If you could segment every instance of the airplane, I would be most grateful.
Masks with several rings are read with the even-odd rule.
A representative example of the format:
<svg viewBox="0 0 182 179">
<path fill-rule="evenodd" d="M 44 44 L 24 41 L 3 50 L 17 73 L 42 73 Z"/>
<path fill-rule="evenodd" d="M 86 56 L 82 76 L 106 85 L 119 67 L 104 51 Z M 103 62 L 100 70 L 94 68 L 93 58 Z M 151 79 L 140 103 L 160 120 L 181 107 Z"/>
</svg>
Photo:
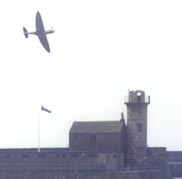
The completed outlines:
<svg viewBox="0 0 182 179">
<path fill-rule="evenodd" d="M 36 31 L 34 32 L 28 32 L 26 28 L 24 27 L 23 26 L 23 31 L 26 39 L 27 38 L 28 38 L 29 33 L 30 34 L 37 35 L 41 43 L 45 49 L 46 51 L 50 53 L 50 48 L 47 38 L 46 34 L 50 34 L 56 32 L 52 29 L 53 30 L 45 30 L 44 27 L 43 22 L 39 11 L 38 13 L 37 11 L 36 16 Z"/>
</svg>

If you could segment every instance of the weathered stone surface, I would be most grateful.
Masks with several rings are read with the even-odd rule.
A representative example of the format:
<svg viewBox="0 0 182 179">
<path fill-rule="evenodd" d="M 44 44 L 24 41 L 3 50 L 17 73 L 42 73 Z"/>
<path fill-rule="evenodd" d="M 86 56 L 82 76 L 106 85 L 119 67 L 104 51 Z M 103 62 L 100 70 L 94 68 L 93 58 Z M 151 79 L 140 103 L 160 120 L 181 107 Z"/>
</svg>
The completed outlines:
<svg viewBox="0 0 182 179">
<path fill-rule="evenodd" d="M 172 174 L 172 176 L 177 177 L 182 177 L 182 151 L 169 151 L 171 152 L 167 152 L 167 156 L 169 168 Z"/>
</svg>

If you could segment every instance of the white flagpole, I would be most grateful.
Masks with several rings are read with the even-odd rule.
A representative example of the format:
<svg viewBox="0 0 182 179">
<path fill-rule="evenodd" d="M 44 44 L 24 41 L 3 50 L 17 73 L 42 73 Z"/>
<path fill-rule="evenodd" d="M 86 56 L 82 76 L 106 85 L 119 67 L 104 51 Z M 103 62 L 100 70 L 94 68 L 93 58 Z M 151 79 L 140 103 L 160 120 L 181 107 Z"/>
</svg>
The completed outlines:
<svg viewBox="0 0 182 179">
<path fill-rule="evenodd" d="M 39 108 L 38 115 L 38 152 L 40 152 L 40 131 L 41 133 L 40 128 L 40 110 Z"/>
<path fill-rule="evenodd" d="M 38 152 L 40 152 L 41 146 L 41 112 L 42 110 L 48 112 L 49 113 L 53 112 L 49 110 L 48 109 L 43 107 L 42 105 L 40 110 L 39 108 L 38 115 Z"/>
</svg>

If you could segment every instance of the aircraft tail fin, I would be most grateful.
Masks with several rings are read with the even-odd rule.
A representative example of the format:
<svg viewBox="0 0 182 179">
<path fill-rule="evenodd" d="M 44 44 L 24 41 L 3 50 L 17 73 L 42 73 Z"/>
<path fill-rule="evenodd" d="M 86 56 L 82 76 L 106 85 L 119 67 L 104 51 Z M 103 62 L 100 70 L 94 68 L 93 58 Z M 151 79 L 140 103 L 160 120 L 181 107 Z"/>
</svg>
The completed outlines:
<svg viewBox="0 0 182 179">
<path fill-rule="evenodd" d="M 23 31 L 26 39 L 27 37 L 28 39 L 28 32 L 26 28 L 24 27 L 23 26 Z"/>
</svg>

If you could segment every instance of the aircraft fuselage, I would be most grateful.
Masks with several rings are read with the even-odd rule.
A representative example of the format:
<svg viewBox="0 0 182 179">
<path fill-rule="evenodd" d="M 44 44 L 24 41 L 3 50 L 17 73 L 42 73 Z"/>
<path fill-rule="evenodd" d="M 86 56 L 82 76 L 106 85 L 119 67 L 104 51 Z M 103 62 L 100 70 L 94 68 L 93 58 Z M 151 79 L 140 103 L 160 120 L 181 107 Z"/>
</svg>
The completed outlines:
<svg viewBox="0 0 182 179">
<path fill-rule="evenodd" d="M 44 34 L 50 34 L 56 32 L 53 30 L 48 30 L 46 31 L 42 31 L 28 32 L 26 34 L 38 35 L 37 36 Z"/>
</svg>

